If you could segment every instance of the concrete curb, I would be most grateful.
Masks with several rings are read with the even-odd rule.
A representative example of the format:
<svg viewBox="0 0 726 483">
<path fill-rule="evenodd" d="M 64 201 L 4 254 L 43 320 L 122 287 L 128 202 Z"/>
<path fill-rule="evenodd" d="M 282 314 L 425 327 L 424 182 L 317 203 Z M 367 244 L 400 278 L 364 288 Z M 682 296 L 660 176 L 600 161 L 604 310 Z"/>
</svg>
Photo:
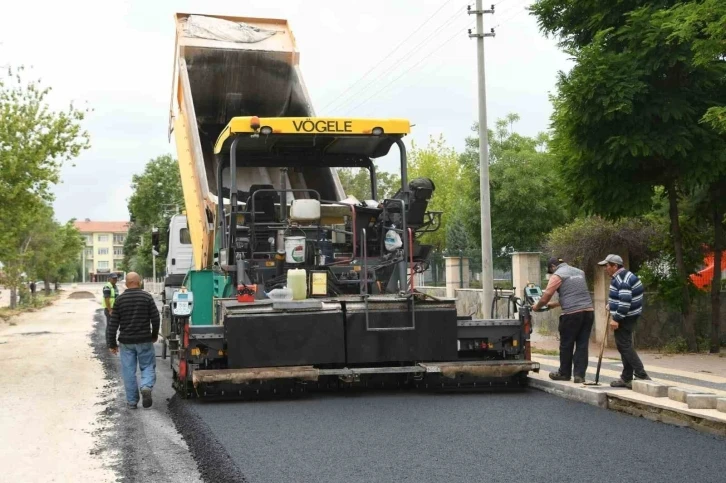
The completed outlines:
<svg viewBox="0 0 726 483">
<path fill-rule="evenodd" d="M 683 427 L 687 427 L 711 434 L 726 437 L 726 418 L 720 416 L 716 410 L 698 410 L 685 408 L 668 399 L 623 393 L 607 395 L 607 408 L 655 421 Z"/>
<path fill-rule="evenodd" d="M 528 383 L 530 387 L 568 399 L 596 406 L 603 408 L 607 408 L 607 393 L 603 390 L 591 389 L 577 385 L 568 382 L 554 381 L 546 379 L 540 374 L 529 375 Z"/>
</svg>

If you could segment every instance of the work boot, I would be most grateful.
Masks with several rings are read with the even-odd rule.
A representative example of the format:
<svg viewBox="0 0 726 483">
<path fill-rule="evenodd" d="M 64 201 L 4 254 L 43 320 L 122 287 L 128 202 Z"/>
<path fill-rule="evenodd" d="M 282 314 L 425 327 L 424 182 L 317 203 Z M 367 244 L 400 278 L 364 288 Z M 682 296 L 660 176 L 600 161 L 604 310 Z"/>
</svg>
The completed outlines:
<svg viewBox="0 0 726 483">
<path fill-rule="evenodd" d="M 610 385 L 612 387 L 616 387 L 616 388 L 620 387 L 624 387 L 630 389 L 632 389 L 632 381 L 625 381 L 621 379 L 617 379 L 617 380 L 611 382 Z"/>
<path fill-rule="evenodd" d="M 128 410 L 129 409 L 137 409 L 137 404 L 135 403 L 131 404 L 133 403 L 127 403 Z"/>
<path fill-rule="evenodd" d="M 144 408 L 148 408 L 152 406 L 152 394 L 151 396 L 152 391 L 151 388 L 145 387 L 141 389 L 142 401 L 142 405 Z"/>
<path fill-rule="evenodd" d="M 556 381 L 568 381 L 570 380 L 570 376 L 562 375 L 559 371 L 554 373 L 550 372 L 549 374 L 549 378 Z"/>
<path fill-rule="evenodd" d="M 574 383 L 579 384 L 585 383 L 585 378 L 580 376 L 575 376 L 574 379 Z"/>
<path fill-rule="evenodd" d="M 634 379 L 645 380 L 652 380 L 650 376 L 645 373 L 641 376 L 637 375 L 633 376 L 636 378 Z"/>
</svg>

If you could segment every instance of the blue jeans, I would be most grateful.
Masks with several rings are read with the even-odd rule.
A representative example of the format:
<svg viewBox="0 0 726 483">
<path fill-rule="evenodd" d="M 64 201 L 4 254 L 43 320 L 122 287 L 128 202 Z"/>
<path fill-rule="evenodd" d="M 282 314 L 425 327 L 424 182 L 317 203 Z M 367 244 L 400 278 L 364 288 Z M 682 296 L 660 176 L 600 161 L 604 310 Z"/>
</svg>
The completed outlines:
<svg viewBox="0 0 726 483">
<path fill-rule="evenodd" d="M 156 369 L 156 357 L 154 344 L 150 342 L 149 343 L 131 344 L 119 344 L 123 378 L 127 400 L 128 404 L 137 404 L 139 400 L 139 387 L 137 383 L 136 372 L 137 362 L 139 367 L 141 375 L 141 388 L 153 388 L 156 380 L 155 367 Z"/>
</svg>

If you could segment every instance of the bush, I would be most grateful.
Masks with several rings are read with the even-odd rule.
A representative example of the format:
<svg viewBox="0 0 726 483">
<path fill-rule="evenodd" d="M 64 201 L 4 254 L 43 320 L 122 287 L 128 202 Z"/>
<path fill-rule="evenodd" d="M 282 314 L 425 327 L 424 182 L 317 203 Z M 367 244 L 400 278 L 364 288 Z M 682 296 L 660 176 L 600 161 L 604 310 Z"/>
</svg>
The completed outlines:
<svg viewBox="0 0 726 483">
<path fill-rule="evenodd" d="M 667 354 L 679 354 L 688 352 L 688 346 L 687 342 L 683 336 L 677 336 L 663 346 L 663 352 Z"/>
<path fill-rule="evenodd" d="M 592 281 L 596 264 L 608 254 L 620 251 L 629 255 L 629 269 L 636 272 L 640 265 L 652 255 L 650 246 L 657 237 L 666 237 L 654 223 L 644 219 L 629 218 L 617 221 L 612 221 L 594 216 L 577 219 L 569 224 L 554 230 L 548 235 L 545 245 L 546 252 L 552 256 L 561 257 L 570 264 L 584 270 L 589 280 Z"/>
</svg>

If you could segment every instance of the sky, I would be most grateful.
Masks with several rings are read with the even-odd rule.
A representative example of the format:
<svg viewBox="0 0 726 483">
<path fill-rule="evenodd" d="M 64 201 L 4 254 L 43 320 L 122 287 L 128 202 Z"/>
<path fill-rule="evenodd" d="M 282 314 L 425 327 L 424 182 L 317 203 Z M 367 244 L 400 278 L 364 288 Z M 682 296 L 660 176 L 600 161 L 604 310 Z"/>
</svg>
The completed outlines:
<svg viewBox="0 0 726 483">
<path fill-rule="evenodd" d="M 61 109 L 70 102 L 93 110 L 82 124 L 91 136 L 91 148 L 61 170 L 61 183 L 56 186 L 54 206 L 57 219 L 127 220 L 132 175 L 142 172 L 147 161 L 161 154 L 176 154 L 174 142 L 167 139 L 174 52 L 174 12 L 237 16 L 285 18 L 289 21 L 300 52 L 300 66 L 317 115 L 325 116 L 409 118 L 414 126 L 406 143 L 426 144 L 430 136 L 443 136 L 448 144 L 461 151 L 478 115 L 476 40 L 468 38 L 466 28 L 473 28 L 474 16 L 466 15 L 466 2 L 459 0 L 369 0 L 361 3 L 342 0 L 268 0 L 254 3 L 211 0 L 119 0 L 113 1 L 69 0 L 65 1 L 5 2 L 0 7 L 0 66 L 31 66 L 29 74 L 52 88 L 51 105 Z M 571 64 L 552 39 L 545 38 L 525 8 L 533 0 L 495 0 L 495 14 L 485 16 L 485 30 L 495 26 L 496 37 L 485 39 L 487 112 L 488 126 L 512 111 L 522 116 L 515 130 L 528 136 L 548 129 L 551 110 L 549 95 L 554 92 L 558 71 L 568 70 Z M 383 169 L 395 169 L 396 158 L 388 157 L 383 161 Z"/>
</svg>

